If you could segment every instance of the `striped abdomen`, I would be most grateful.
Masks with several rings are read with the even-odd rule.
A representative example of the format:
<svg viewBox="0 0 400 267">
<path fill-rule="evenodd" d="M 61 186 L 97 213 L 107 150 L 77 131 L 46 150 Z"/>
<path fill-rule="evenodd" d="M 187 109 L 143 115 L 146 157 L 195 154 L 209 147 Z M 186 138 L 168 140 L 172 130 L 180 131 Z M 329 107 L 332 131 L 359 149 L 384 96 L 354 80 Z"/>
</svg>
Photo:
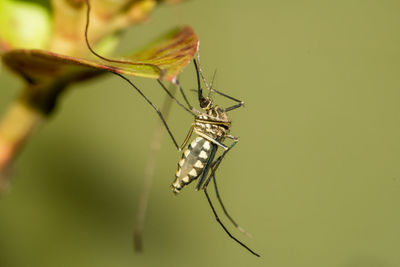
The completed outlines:
<svg viewBox="0 0 400 267">
<path fill-rule="evenodd" d="M 207 163 L 210 154 L 211 148 L 211 143 L 203 138 L 198 136 L 188 147 L 184 152 L 181 159 L 178 164 L 178 168 L 176 174 L 176 178 L 172 185 L 174 193 L 179 193 L 182 188 L 201 175 Z"/>
</svg>

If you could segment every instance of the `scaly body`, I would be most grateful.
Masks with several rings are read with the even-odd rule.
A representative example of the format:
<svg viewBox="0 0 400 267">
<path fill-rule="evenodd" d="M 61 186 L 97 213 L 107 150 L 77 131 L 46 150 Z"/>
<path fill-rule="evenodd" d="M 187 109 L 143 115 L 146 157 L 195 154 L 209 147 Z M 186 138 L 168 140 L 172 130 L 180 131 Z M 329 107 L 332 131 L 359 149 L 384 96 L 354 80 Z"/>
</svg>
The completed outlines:
<svg viewBox="0 0 400 267">
<path fill-rule="evenodd" d="M 217 106 L 213 106 L 210 99 L 206 97 L 207 104 L 205 108 L 207 112 L 195 117 L 195 121 L 190 131 L 189 135 L 193 132 L 199 136 L 190 143 L 188 147 L 183 153 L 181 159 L 178 164 L 178 168 L 175 175 L 175 180 L 172 185 L 174 193 L 179 193 L 182 188 L 196 179 L 201 175 L 201 178 L 196 188 L 198 190 L 203 186 L 204 180 L 215 155 L 218 146 L 222 146 L 225 150 L 227 148 L 221 143 L 229 132 L 230 122 L 225 111 Z"/>
</svg>

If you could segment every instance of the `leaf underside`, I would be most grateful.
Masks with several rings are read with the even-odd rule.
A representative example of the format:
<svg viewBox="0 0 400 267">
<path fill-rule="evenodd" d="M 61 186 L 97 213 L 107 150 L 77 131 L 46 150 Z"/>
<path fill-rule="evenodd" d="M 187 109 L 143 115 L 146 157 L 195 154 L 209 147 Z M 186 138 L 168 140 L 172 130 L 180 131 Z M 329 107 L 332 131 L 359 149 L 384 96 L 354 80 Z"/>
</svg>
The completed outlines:
<svg viewBox="0 0 400 267">
<path fill-rule="evenodd" d="M 176 28 L 150 44 L 140 52 L 118 60 L 124 61 L 124 63 L 111 62 L 96 58 L 80 58 L 63 55 L 43 50 L 18 49 L 7 52 L 3 56 L 3 60 L 6 65 L 16 72 L 20 74 L 30 83 L 42 83 L 53 79 L 56 77 L 70 73 L 75 73 L 94 72 L 100 74 L 106 71 L 135 76 L 173 81 L 176 77 L 192 59 L 197 51 L 198 43 L 198 38 L 191 27 L 185 26 L 186 27 Z"/>
</svg>

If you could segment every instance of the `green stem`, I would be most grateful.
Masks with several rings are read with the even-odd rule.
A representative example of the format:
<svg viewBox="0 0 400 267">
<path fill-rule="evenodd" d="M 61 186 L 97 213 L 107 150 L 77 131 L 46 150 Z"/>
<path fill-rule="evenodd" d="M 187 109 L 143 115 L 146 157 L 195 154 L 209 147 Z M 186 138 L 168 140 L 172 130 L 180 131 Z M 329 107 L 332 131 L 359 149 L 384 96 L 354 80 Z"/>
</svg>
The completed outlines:
<svg viewBox="0 0 400 267">
<path fill-rule="evenodd" d="M 29 137 L 35 132 L 45 119 L 45 116 L 41 113 L 29 107 L 21 101 L 17 100 L 8 109 L 0 123 L 0 192 L 6 185 L 6 179 L 7 173 L 12 163 Z"/>
<path fill-rule="evenodd" d="M 161 147 L 162 137 L 165 130 L 165 127 L 161 120 L 158 120 L 157 125 L 154 131 L 152 142 L 149 155 L 147 161 L 144 171 L 144 179 L 139 200 L 134 232 L 134 247 L 137 252 L 143 252 L 143 234 L 145 222 L 145 219 L 148 207 L 148 203 L 151 189 L 153 182 L 154 173 L 157 163 L 157 157 L 159 153 Z M 161 111 L 165 118 L 168 117 L 172 102 L 171 98 L 166 95 Z M 176 91 L 176 86 L 173 86 L 171 92 L 172 95 L 174 95 Z"/>
<path fill-rule="evenodd" d="M 75 73 L 71 72 L 55 77 L 49 81 L 40 84 L 28 83 L 22 93 L 9 108 L 0 122 L 0 193 L 6 185 L 6 181 L 8 170 L 18 154 L 29 139 L 36 131 L 47 119 L 53 112 L 60 97 L 68 85 L 78 81 L 83 80 L 98 73 L 91 71 Z"/>
</svg>

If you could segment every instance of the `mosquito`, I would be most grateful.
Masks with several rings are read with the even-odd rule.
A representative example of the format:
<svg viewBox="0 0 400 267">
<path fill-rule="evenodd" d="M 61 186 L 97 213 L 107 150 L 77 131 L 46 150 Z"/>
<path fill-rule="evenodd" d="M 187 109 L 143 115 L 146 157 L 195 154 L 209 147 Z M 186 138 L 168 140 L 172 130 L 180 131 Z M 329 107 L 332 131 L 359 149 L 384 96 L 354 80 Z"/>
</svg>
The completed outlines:
<svg viewBox="0 0 400 267">
<path fill-rule="evenodd" d="M 227 211 L 221 199 L 216 181 L 215 174 L 221 162 L 229 151 L 238 143 L 239 139 L 234 136 L 229 134 L 231 125 L 227 113 L 245 105 L 242 101 L 227 95 L 215 89 L 207 83 L 201 70 L 200 66 L 194 58 L 193 60 L 197 78 L 197 89 L 199 105 L 203 112 L 197 110 L 190 104 L 178 80 L 174 81 L 186 103 L 187 107 L 177 100 L 159 79 L 157 81 L 170 98 L 186 111 L 194 116 L 194 121 L 182 145 L 179 146 L 166 121 L 163 115 L 156 105 L 129 79 L 123 75 L 110 70 L 110 72 L 120 77 L 130 84 L 146 101 L 156 112 L 166 129 L 176 148 L 181 151 L 185 148 L 193 134 L 199 136 L 189 144 L 187 149 L 183 153 L 175 175 L 175 180 L 172 184 L 173 193 L 178 194 L 183 187 L 200 177 L 196 187 L 196 191 L 203 190 L 214 215 L 216 220 L 227 234 L 231 238 L 254 255 L 259 257 L 260 255 L 255 252 L 231 234 L 220 219 L 207 192 L 207 186 L 212 179 L 217 198 L 226 216 L 238 230 L 249 236 L 251 235 L 247 232 L 234 221 Z M 85 29 L 85 39 L 88 49 L 96 56 L 106 61 L 127 64 L 141 64 L 146 65 L 146 63 L 135 63 L 127 61 L 110 59 L 102 56 L 95 52 L 88 41 L 88 34 L 90 10 L 91 9 L 89 0 L 86 0 L 87 10 L 87 19 Z M 215 105 L 210 97 L 212 91 L 237 103 L 229 107 L 225 108 Z M 209 92 L 208 96 L 204 98 L 201 84 L 200 75 Z M 215 159 L 217 151 L 220 146 L 224 151 L 219 157 Z M 232 139 L 232 144 L 228 146 L 222 142 L 226 139 Z"/>
<path fill-rule="evenodd" d="M 202 72 L 199 63 L 194 58 L 193 62 L 195 67 L 197 80 L 197 94 L 199 105 L 203 112 L 196 110 L 189 102 L 178 80 L 175 81 L 187 105 L 187 108 L 174 98 L 177 103 L 194 116 L 194 121 L 183 143 L 178 149 L 180 151 L 187 147 L 183 152 L 175 175 L 175 179 L 172 184 L 172 189 L 175 195 L 179 193 L 183 188 L 194 180 L 199 179 L 196 186 L 196 191 L 203 190 L 214 215 L 216 220 L 227 234 L 231 238 L 245 248 L 254 255 L 259 257 L 259 255 L 240 241 L 229 232 L 220 219 L 214 207 L 207 191 L 208 184 L 212 179 L 218 200 L 226 216 L 233 224 L 237 228 L 246 235 L 251 236 L 234 221 L 227 211 L 221 199 L 215 177 L 215 173 L 227 153 L 239 142 L 238 138 L 230 134 L 231 123 L 227 113 L 243 106 L 244 102 L 223 93 L 215 89 L 207 83 Z M 210 96 L 211 91 L 237 103 L 226 108 L 220 107 L 214 103 Z M 200 74 L 206 87 L 209 91 L 208 96 L 204 97 L 201 85 Z M 229 139 L 233 141 L 229 146 L 223 143 L 225 139 Z M 220 156 L 216 158 L 218 148 L 222 148 L 223 152 Z M 198 136 L 187 146 L 193 134 Z M 168 91 L 166 87 L 159 81 L 164 90 Z"/>
<path fill-rule="evenodd" d="M 200 177 L 196 187 L 196 191 L 203 190 L 217 222 L 219 223 L 227 235 L 255 256 L 259 257 L 261 256 L 232 235 L 222 222 L 217 213 L 207 191 L 207 186 L 212 179 L 217 198 L 226 216 L 237 229 L 246 235 L 251 237 L 252 236 L 237 224 L 227 211 L 220 196 L 215 176 L 215 173 L 221 162 L 229 151 L 238 143 L 239 139 L 229 134 L 231 123 L 228 118 L 227 112 L 243 106 L 243 102 L 214 89 L 210 88 L 210 92 L 212 91 L 239 103 L 227 108 L 222 108 L 213 104 L 212 100 L 208 97 L 203 97 L 201 87 L 198 87 L 198 91 L 200 107 L 206 111 L 203 113 L 198 111 L 189 104 L 183 90 L 178 81 L 174 82 L 178 84 L 180 92 L 189 105 L 189 108 L 186 107 L 175 98 L 160 80 L 157 80 L 168 96 L 180 106 L 195 116 L 195 121 L 192 125 L 182 145 L 179 146 L 166 121 L 159 109 L 153 104 L 133 82 L 121 74 L 112 72 L 116 75 L 119 76 L 129 83 L 151 106 L 156 112 L 164 125 L 176 148 L 181 151 L 185 148 L 194 133 L 199 136 L 189 144 L 187 149 L 183 153 L 181 159 L 178 164 L 178 168 L 175 174 L 175 179 L 172 185 L 172 189 L 175 195 L 179 193 L 182 188 L 194 180 Z M 225 149 L 219 157 L 215 159 L 218 147 Z M 223 142 L 225 138 L 231 139 L 233 141 L 231 145 L 227 146 Z M 193 61 L 198 74 L 198 67 L 195 59 Z"/>
</svg>

